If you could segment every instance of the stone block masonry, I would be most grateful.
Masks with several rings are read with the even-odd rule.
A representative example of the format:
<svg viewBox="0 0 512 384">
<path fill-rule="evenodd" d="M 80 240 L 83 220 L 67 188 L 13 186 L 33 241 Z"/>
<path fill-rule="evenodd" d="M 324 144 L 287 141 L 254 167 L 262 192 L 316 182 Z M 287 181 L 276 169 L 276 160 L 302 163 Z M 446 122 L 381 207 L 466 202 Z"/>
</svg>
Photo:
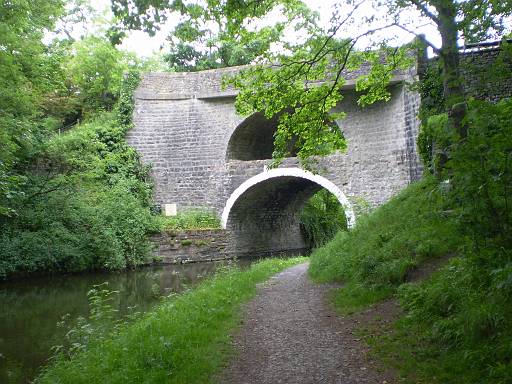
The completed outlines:
<svg viewBox="0 0 512 384">
<path fill-rule="evenodd" d="M 312 195 L 326 185 L 351 213 L 350 201 L 361 198 L 374 206 L 381 204 L 422 175 L 416 144 L 419 126 L 417 115 L 420 101 L 419 95 L 405 84 L 418 78 L 416 68 L 395 73 L 390 86 L 391 100 L 362 108 L 357 103 L 358 94 L 354 89 L 355 79 L 369 69 L 364 66 L 359 72 L 345 73 L 347 81 L 343 89 L 343 99 L 334 110 L 347 112 L 347 117 L 337 122 L 348 143 L 348 151 L 315 159 L 313 169 L 314 177 L 303 172 L 296 158 L 288 158 L 280 166 L 278 172 L 268 171 L 277 119 L 268 120 L 260 113 L 245 117 L 237 115 L 234 105 L 237 90 L 221 88 L 222 78 L 240 72 L 240 67 L 189 73 L 149 73 L 144 76 L 135 94 L 134 127 L 127 135 L 128 142 L 138 150 L 144 162 L 151 165 L 155 184 L 155 199 L 160 205 L 176 204 L 178 212 L 194 207 L 208 208 L 217 212 L 228 232 L 223 236 L 216 234 L 213 248 L 197 248 L 198 239 L 176 237 L 172 243 L 168 235 L 156 239 L 161 253 L 167 261 L 191 260 L 230 254 L 254 256 L 301 252 L 305 246 L 299 226 L 299 210 Z M 496 83 L 483 68 L 496 68 L 499 50 L 486 48 L 464 53 L 462 58 L 466 91 L 470 94 L 490 101 L 512 96 L 512 76 Z M 501 65 L 510 74 L 512 63 L 505 60 Z"/>
<path fill-rule="evenodd" d="M 138 150 L 144 162 L 151 165 L 155 184 L 155 199 L 160 204 L 177 204 L 178 212 L 194 207 L 205 207 L 225 216 L 226 238 L 230 243 L 226 250 L 232 254 L 257 256 L 268 254 L 297 253 L 305 248 L 299 225 L 299 212 L 304 203 L 325 184 L 332 183 L 339 199 L 349 210 L 351 199 L 362 198 L 374 206 L 381 204 L 422 175 L 415 144 L 418 131 L 417 111 L 420 98 L 403 83 L 405 79 L 414 80 L 415 70 L 397 73 L 390 87 L 392 100 L 362 108 L 358 106 L 353 80 L 349 80 L 343 92 L 344 98 L 335 109 L 347 112 L 347 118 L 337 122 L 348 142 L 348 151 L 316 159 L 313 172 L 327 182 L 317 183 L 316 179 L 297 176 L 300 166 L 296 158 L 286 159 L 280 167 L 284 170 L 275 177 L 261 177 L 267 170 L 273 148 L 272 135 L 276 128 L 276 121 L 269 121 L 259 114 L 248 117 L 237 116 L 234 105 L 236 90 L 220 88 L 222 76 L 238 72 L 240 67 L 192 73 L 149 73 L 144 76 L 135 94 L 134 127 L 128 134 L 128 142 Z M 159 243 L 169 260 L 180 260 L 180 256 L 171 256 L 171 246 L 162 243 L 160 238 Z M 246 188 L 242 188 L 251 180 L 262 180 Z"/>
<path fill-rule="evenodd" d="M 194 262 L 223 260 L 232 256 L 229 250 L 230 241 L 228 233 L 224 230 L 219 229 L 217 230 L 198 230 L 176 231 L 166 231 L 151 237 L 151 239 L 155 247 L 153 252 L 154 259 L 166 264 L 170 264 Z"/>
</svg>

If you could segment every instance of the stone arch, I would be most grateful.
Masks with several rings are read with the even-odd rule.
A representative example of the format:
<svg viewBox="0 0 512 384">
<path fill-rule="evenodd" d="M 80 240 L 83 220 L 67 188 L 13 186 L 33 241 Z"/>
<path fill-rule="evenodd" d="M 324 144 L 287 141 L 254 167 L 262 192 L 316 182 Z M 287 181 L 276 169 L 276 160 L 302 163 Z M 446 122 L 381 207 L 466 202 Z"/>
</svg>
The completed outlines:
<svg viewBox="0 0 512 384">
<path fill-rule="evenodd" d="M 264 181 L 281 177 L 291 177 L 308 180 L 326 189 L 334 195 L 342 205 L 344 207 L 347 219 L 347 226 L 350 228 L 355 225 L 355 214 L 352 205 L 343 192 L 333 183 L 324 177 L 299 168 L 279 168 L 275 169 L 267 170 L 247 180 L 238 187 L 230 196 L 227 201 L 223 210 L 221 220 L 222 228 L 226 229 L 231 210 L 238 199 L 247 191 L 254 186 Z"/>
<path fill-rule="evenodd" d="M 353 208 L 343 192 L 333 183 L 324 177 L 299 168 L 279 168 L 265 171 L 250 178 L 240 185 L 229 197 L 224 207 L 221 219 L 222 227 L 228 230 L 231 236 L 234 253 L 241 257 L 248 257 L 289 254 L 302 254 L 309 249 L 300 227 L 300 213 L 304 205 L 315 193 L 324 188 L 336 196 L 345 209 L 348 227 L 352 227 L 355 223 L 355 217 Z"/>
</svg>

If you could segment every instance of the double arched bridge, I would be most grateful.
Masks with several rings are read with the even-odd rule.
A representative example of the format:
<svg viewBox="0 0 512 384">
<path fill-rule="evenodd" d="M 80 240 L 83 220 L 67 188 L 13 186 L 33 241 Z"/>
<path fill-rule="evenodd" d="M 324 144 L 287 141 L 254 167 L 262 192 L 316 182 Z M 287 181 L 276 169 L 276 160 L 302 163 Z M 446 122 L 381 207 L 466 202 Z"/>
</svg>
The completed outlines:
<svg viewBox="0 0 512 384">
<path fill-rule="evenodd" d="M 296 158 L 287 158 L 278 168 L 268 169 L 273 149 L 273 135 L 277 124 L 276 120 L 266 119 L 260 112 L 248 117 L 237 116 L 234 105 L 236 90 L 223 90 L 221 86 L 222 77 L 240 69 L 230 68 L 191 73 L 151 73 L 144 75 L 135 95 L 134 128 L 128 133 L 128 142 L 138 150 L 144 162 L 152 165 L 156 201 L 163 206 L 176 207 L 180 211 L 195 207 L 212 208 L 222 219 L 222 224 L 231 234 L 233 249 L 240 255 L 270 254 L 299 251 L 306 247 L 299 228 L 299 213 L 305 202 L 320 189 L 325 188 L 335 195 L 345 208 L 348 224 L 353 225 L 357 219 L 353 204 L 355 200 L 364 199 L 374 206 L 382 203 L 421 175 L 415 143 L 418 130 L 417 111 L 419 103 L 419 95 L 407 88 L 405 82 L 414 78 L 414 70 L 397 73 L 390 85 L 392 100 L 362 108 L 357 105 L 357 95 L 354 89 L 355 80 L 361 73 L 348 73 L 343 99 L 336 108 L 347 113 L 347 117 L 338 123 L 348 142 L 348 150 L 344 153 L 336 153 L 316 159 L 314 172 L 302 170 Z"/>
</svg>

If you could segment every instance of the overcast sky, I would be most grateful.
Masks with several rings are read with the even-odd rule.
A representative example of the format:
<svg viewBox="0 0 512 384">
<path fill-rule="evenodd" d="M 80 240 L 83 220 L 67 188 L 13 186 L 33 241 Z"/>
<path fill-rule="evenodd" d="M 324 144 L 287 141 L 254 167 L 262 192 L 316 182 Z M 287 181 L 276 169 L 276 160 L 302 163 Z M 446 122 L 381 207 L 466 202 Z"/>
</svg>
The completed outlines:
<svg viewBox="0 0 512 384">
<path fill-rule="evenodd" d="M 145 33 L 140 31 L 132 31 L 122 44 L 122 48 L 136 53 L 141 56 L 148 56 L 159 51 L 164 44 L 169 32 L 178 21 L 178 16 L 171 16 L 167 22 L 155 36 L 151 37 Z M 312 9 L 318 11 L 320 14 L 322 25 L 328 26 L 333 12 L 333 6 L 342 1 L 338 0 L 304 0 L 307 5 Z M 417 30 L 416 32 L 425 33 L 429 39 L 435 43 L 440 42 L 435 29 L 433 26 L 426 26 Z M 404 43 L 410 41 L 413 37 L 409 34 L 401 30 L 395 29 L 392 31 L 386 31 L 385 34 L 393 34 L 397 35 L 397 43 Z M 91 4 L 98 10 L 110 9 L 110 0 L 91 0 Z M 419 15 L 408 12 L 403 12 L 404 17 L 412 20 L 417 21 Z M 361 15 L 367 15 L 374 11 L 368 6 L 363 6 L 359 11 Z M 355 26 L 347 33 L 356 33 L 361 30 L 361 26 Z M 362 41 L 361 45 L 367 44 L 367 41 Z"/>
</svg>

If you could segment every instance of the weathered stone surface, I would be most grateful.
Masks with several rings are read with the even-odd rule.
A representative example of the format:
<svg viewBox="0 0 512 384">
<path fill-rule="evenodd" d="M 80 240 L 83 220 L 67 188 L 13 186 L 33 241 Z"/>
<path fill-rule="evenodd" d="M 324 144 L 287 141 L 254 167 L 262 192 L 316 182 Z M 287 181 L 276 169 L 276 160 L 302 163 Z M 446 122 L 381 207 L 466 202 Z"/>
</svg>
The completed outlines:
<svg viewBox="0 0 512 384">
<path fill-rule="evenodd" d="M 164 263 L 172 263 L 170 264 L 193 262 L 218 260 L 225 259 L 232 256 L 229 251 L 230 241 L 228 232 L 220 229 L 218 230 L 198 230 L 176 231 L 169 231 L 153 236 L 151 239 L 155 245 L 154 254 L 154 258 Z"/>
<path fill-rule="evenodd" d="M 464 87 L 467 94 L 479 99 L 495 102 L 501 99 L 512 97 L 512 61 L 510 57 L 503 60 L 498 59 L 502 50 L 498 47 L 493 48 L 473 50 L 462 52 L 461 57 L 461 62 L 462 76 L 465 80 Z M 491 69 L 495 69 L 500 72 L 497 77 Z"/>
</svg>

